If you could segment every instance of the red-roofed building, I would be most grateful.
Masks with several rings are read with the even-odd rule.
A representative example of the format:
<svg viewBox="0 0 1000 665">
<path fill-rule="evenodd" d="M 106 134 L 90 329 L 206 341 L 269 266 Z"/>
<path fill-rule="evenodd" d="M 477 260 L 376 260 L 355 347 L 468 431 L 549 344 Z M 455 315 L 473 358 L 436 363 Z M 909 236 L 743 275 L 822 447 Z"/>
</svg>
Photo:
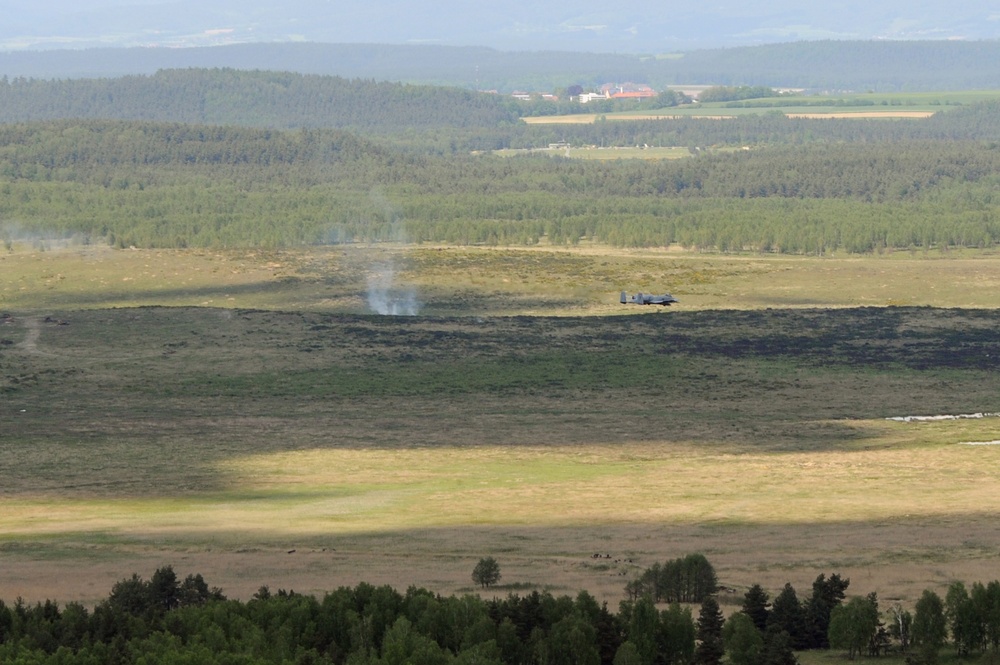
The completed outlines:
<svg viewBox="0 0 1000 665">
<path fill-rule="evenodd" d="M 633 91 L 622 91 L 611 94 L 611 99 L 641 99 L 654 97 L 658 94 L 650 89 L 649 90 Z"/>
</svg>

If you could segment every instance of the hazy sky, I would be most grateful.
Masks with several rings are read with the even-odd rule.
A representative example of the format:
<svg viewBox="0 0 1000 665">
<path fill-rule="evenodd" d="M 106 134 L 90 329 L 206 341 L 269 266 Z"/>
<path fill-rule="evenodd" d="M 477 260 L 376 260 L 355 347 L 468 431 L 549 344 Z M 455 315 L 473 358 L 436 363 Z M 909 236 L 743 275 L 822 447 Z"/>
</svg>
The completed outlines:
<svg viewBox="0 0 1000 665">
<path fill-rule="evenodd" d="M 887 0 L 811 3 L 800 0 L 711 0 L 704 2 L 669 0 L 545 0 L 492 0 L 485 2 L 467 0 L 229 0 L 0 0 L 0 49 L 154 45 L 189 46 L 254 41 L 300 41 L 478 45 L 510 50 L 549 49 L 618 52 L 651 52 L 808 39 L 994 39 L 1000 37 L 1000 0 Z"/>
</svg>

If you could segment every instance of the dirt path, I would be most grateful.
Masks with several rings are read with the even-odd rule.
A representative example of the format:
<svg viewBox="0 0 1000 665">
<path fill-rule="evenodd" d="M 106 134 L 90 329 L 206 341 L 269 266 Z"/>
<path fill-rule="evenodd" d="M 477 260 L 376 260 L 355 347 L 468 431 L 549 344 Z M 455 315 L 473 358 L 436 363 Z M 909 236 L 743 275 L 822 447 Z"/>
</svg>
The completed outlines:
<svg viewBox="0 0 1000 665">
<path fill-rule="evenodd" d="M 36 317 L 27 317 L 22 321 L 26 331 L 25 339 L 16 346 L 21 349 L 30 354 L 42 354 L 38 349 L 38 342 L 41 332 L 41 321 Z"/>
<path fill-rule="evenodd" d="M 48 317 L 43 317 L 31 316 L 22 318 L 22 324 L 26 331 L 24 339 L 16 345 L 16 348 L 30 355 L 52 358 L 66 357 L 67 353 L 61 353 L 57 351 L 48 351 L 40 347 L 39 342 L 42 332 L 43 325 L 65 325 L 65 323 L 60 321 L 56 321 Z"/>
<path fill-rule="evenodd" d="M 928 118 L 935 114 L 933 111 L 900 111 L 876 111 L 854 112 L 832 113 L 791 113 L 785 114 L 791 118 L 811 118 L 815 119 L 834 118 L 860 119 L 867 118 Z"/>
</svg>

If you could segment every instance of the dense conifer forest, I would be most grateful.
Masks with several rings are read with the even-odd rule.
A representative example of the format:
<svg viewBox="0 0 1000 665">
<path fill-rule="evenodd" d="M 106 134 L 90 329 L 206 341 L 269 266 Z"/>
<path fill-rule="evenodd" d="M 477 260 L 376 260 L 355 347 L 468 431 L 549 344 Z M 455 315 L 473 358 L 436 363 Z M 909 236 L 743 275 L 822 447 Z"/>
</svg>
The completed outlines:
<svg viewBox="0 0 1000 665">
<path fill-rule="evenodd" d="M 270 127 L 331 127 L 396 133 L 433 128 L 487 127 L 509 124 L 518 118 L 512 98 L 445 87 L 419 86 L 326 76 L 312 76 L 281 72 L 229 70 L 163 70 L 151 76 L 129 76 L 111 79 L 45 80 L 16 78 L 0 84 L 0 122 L 73 118 L 125 119 Z"/>
<path fill-rule="evenodd" d="M 321 598 L 262 586 L 249 601 L 228 600 L 221 589 L 209 587 L 200 574 L 180 579 L 171 566 L 160 568 L 147 581 L 135 574 L 116 583 L 107 597 L 91 609 L 79 603 L 59 604 L 50 600 L 30 605 L 18 598 L 11 606 L 0 600 L 0 661 L 13 665 L 116 665 L 156 663 L 404 665 L 466 664 L 495 665 L 718 665 L 724 657 L 737 665 L 797 665 L 796 650 L 833 649 L 855 656 L 906 655 L 908 662 L 934 663 L 945 646 L 964 656 L 984 654 L 995 657 L 1000 644 L 1000 582 L 950 585 L 945 599 L 926 589 L 913 611 L 895 604 L 880 608 L 877 593 L 847 599 L 850 580 L 820 573 L 803 599 L 789 583 L 774 598 L 755 583 L 742 596 L 730 594 L 733 605 L 721 610 L 714 570 L 702 555 L 656 564 L 625 588 L 630 593 L 614 613 L 583 590 L 574 597 L 536 591 L 485 600 L 475 595 L 445 597 L 414 586 L 404 591 L 364 583 L 327 592 Z"/>
<path fill-rule="evenodd" d="M 626 247 L 679 245 L 704 250 L 815 253 L 994 246 L 1000 236 L 995 199 L 1000 163 L 1000 104 L 983 102 L 924 120 L 872 121 L 811 121 L 764 115 L 723 121 L 669 120 L 641 123 L 601 123 L 579 129 L 559 128 L 559 135 L 627 144 L 646 137 L 689 146 L 692 157 L 674 160 L 572 160 L 547 151 L 506 158 L 440 146 L 435 134 L 415 134 L 414 143 L 401 147 L 377 132 L 365 136 L 327 127 L 281 130 L 241 126 L 110 120 L 64 120 L 0 125 L 0 232 L 5 237 L 58 237 L 125 247 L 285 246 L 350 241 L 406 240 L 477 244 L 577 243 L 586 239 Z M 521 126 L 505 132 L 490 121 L 488 128 L 468 128 L 469 135 L 503 144 L 528 138 L 533 128 Z M 540 143 L 556 129 L 535 134 Z"/>
<path fill-rule="evenodd" d="M 524 113 L 546 112 L 501 96 L 451 89 L 284 73 L 225 70 L 171 70 L 151 76 L 64 81 L 6 80 L 0 87 L 0 234 L 8 245 L 16 238 L 65 238 L 124 247 L 182 247 L 287 246 L 336 242 L 400 240 L 469 244 L 602 243 L 623 247 L 678 245 L 702 250 L 816 253 L 993 246 L 1000 236 L 994 199 L 1000 164 L 1000 103 L 979 102 L 921 119 L 874 120 L 789 118 L 774 112 L 717 120 L 689 118 L 568 125 L 529 125 L 518 120 Z M 544 148 L 559 141 L 578 146 L 679 146 L 691 156 L 673 160 L 573 160 L 551 150 L 530 150 L 511 158 L 491 154 L 499 148 Z"/>
<path fill-rule="evenodd" d="M 534 100 L 522 103 L 508 96 L 445 87 L 410 85 L 335 77 L 266 71 L 184 69 L 160 71 L 153 75 L 103 79 L 46 80 L 0 78 L 0 124 L 67 119 L 127 120 L 280 129 L 331 128 L 383 139 L 412 150 L 441 153 L 506 148 L 538 148 L 562 140 L 576 145 L 625 146 L 643 145 L 688 147 L 793 144 L 817 142 L 861 142 L 933 139 L 997 140 L 996 109 L 988 103 L 951 109 L 930 119 L 869 120 L 788 118 L 770 109 L 716 123 L 697 118 L 673 118 L 589 124 L 530 125 L 519 122 L 520 117 L 585 111 L 611 112 L 620 108 L 595 101 L 585 109 L 575 102 Z M 677 99 L 644 102 L 649 108 L 673 105 Z M 732 102 L 739 105 L 754 104 L 752 100 Z M 814 98 L 818 103 L 831 104 L 826 98 Z M 806 104 L 800 97 L 789 103 Z"/>
</svg>

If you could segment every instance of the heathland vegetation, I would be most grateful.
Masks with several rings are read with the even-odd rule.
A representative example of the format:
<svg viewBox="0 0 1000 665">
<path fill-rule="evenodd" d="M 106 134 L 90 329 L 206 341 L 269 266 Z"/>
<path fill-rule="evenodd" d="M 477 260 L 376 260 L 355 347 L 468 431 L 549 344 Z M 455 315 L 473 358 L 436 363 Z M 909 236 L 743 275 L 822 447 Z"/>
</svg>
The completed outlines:
<svg viewBox="0 0 1000 665">
<path fill-rule="evenodd" d="M 998 295 L 994 248 L 1000 238 L 1000 103 L 980 100 L 945 105 L 929 119 L 786 118 L 775 99 L 737 100 L 739 117 L 653 119 L 560 126 L 524 124 L 523 116 L 553 110 L 470 91 L 268 72 L 173 70 L 118 80 L 4 81 L 0 90 L 0 168 L 0 499 L 0 595 L 69 600 L 0 604 L 0 660 L 7 662 L 346 662 L 627 663 L 793 665 L 792 649 L 834 648 L 932 663 L 948 632 L 957 653 L 996 655 L 999 584 L 961 586 L 957 580 L 995 579 L 997 491 Z M 611 316 L 620 289 L 671 289 L 689 311 Z M 564 157 L 565 146 L 679 148 L 682 158 L 588 161 Z M 182 561 L 224 584 L 239 600 L 161 566 L 149 581 L 121 574 Z M 800 603 L 793 585 L 832 569 Z M 718 603 L 736 605 L 744 589 L 744 611 L 725 623 Z M 264 588 L 292 579 L 301 594 Z M 119 579 L 106 599 L 94 584 Z M 848 574 L 860 596 L 846 598 Z"/>
<path fill-rule="evenodd" d="M 758 583 L 772 591 L 816 576 L 817 563 L 851 577 L 860 591 L 913 602 L 923 588 L 990 577 L 998 446 L 958 444 L 994 441 L 999 356 L 996 311 L 928 307 L 673 311 L 667 314 L 555 317 L 489 315 L 530 301 L 539 313 L 576 297 L 561 277 L 548 281 L 551 300 L 525 294 L 518 301 L 494 288 L 504 279 L 520 282 L 540 265 L 561 260 L 567 277 L 597 269 L 597 281 L 651 275 L 661 284 L 673 274 L 695 286 L 723 279 L 722 270 L 699 263 L 679 272 L 656 272 L 663 259 L 624 264 L 621 277 L 598 252 L 592 265 L 528 251 L 494 256 L 431 250 L 413 260 L 419 264 L 437 261 L 443 281 L 418 292 L 440 311 L 450 308 L 464 316 L 411 318 L 301 311 L 335 308 L 341 294 L 364 288 L 369 269 L 347 263 L 352 257 L 314 257 L 322 277 L 308 299 L 290 292 L 261 308 L 101 307 L 122 288 L 137 283 L 128 304 L 165 288 L 167 298 L 222 305 L 255 291 L 267 300 L 274 287 L 242 280 L 247 261 L 210 256 L 200 265 L 172 252 L 158 265 L 153 252 L 114 252 L 136 262 L 116 267 L 100 254 L 84 255 L 86 274 L 59 259 L 61 252 L 16 253 L 43 267 L 45 280 L 15 281 L 42 301 L 52 284 L 67 285 L 56 299 L 29 313 L 30 297 L 1 320 L 4 510 L 0 516 L 6 587 L 35 598 L 51 578 L 50 597 L 93 602 L 87 578 L 118 580 L 151 555 L 154 561 L 182 561 L 245 600 L 260 584 L 317 592 L 357 579 L 454 593 L 478 589 L 469 584 L 474 562 L 493 555 L 504 568 L 499 592 L 524 588 L 574 594 L 580 588 L 615 604 L 642 570 L 700 546 L 708 551 L 730 589 Z M 874 258 L 853 268 L 872 273 L 876 291 L 896 261 Z M 741 271 L 732 281 L 743 289 L 781 280 L 783 269 L 755 276 Z M 981 414 L 982 417 L 906 422 L 886 419 L 908 415 Z M 990 276 L 987 256 L 961 282 L 981 283 Z M 824 263 L 811 263 L 817 284 L 832 279 Z M 397 289 L 415 273 L 400 259 Z M 338 290 L 351 271 L 361 273 L 361 285 Z M 286 263 L 290 257 L 263 256 L 265 263 Z M 469 264 L 485 263 L 484 273 L 467 273 Z M 954 259 L 926 259 L 937 270 Z M 158 284 L 181 270 L 184 279 Z"/>
</svg>

